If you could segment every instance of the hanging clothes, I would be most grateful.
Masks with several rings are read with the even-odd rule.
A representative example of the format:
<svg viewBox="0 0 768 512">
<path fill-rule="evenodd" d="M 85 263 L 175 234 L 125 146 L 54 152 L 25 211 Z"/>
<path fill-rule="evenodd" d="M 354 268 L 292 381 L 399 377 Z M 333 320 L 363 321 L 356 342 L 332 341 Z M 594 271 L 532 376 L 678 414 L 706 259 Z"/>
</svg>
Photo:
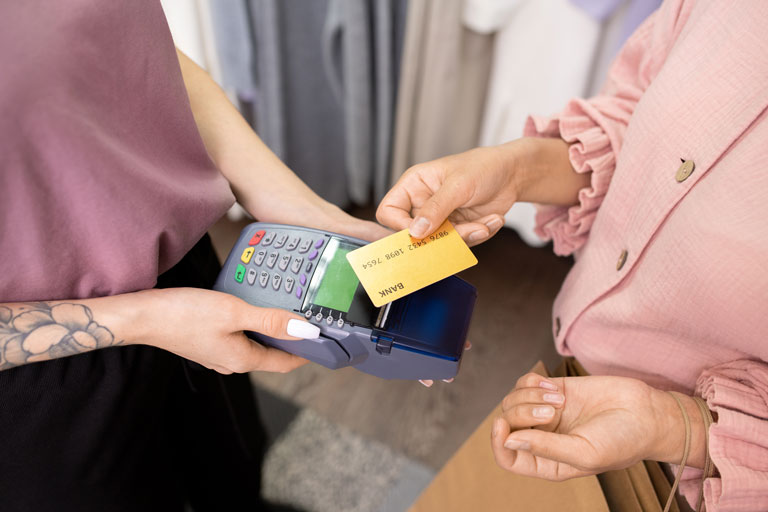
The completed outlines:
<svg viewBox="0 0 768 512">
<path fill-rule="evenodd" d="M 392 125 L 400 47 L 398 41 L 402 35 L 406 6 L 405 0 L 386 1 L 330 0 L 323 35 L 323 54 L 325 67 L 331 87 L 344 112 L 346 147 L 345 157 L 350 198 L 357 204 L 365 204 L 370 200 L 372 188 L 376 200 L 381 199 L 388 189 L 387 175 L 391 145 Z"/>
<path fill-rule="evenodd" d="M 600 23 L 567 0 L 499 0 L 493 3 L 482 0 L 467 0 L 463 14 L 465 24 L 479 34 L 495 34 L 492 65 L 479 142 L 481 146 L 497 145 L 523 136 L 524 124 L 529 112 L 550 112 L 556 110 L 571 97 L 584 95 L 590 79 L 591 63 L 599 42 Z M 540 245 L 544 243 L 534 232 L 535 207 L 528 203 L 517 203 L 505 217 L 505 224 L 515 229 L 526 242 L 532 245 Z"/>
<path fill-rule="evenodd" d="M 590 83 L 587 89 L 587 96 L 590 97 L 597 94 L 601 89 L 613 61 L 621 48 L 629 37 L 642 22 L 661 5 L 661 0 L 571 0 L 571 2 L 601 24 L 601 30 L 600 43 L 593 61 Z"/>
<path fill-rule="evenodd" d="M 327 200 L 343 207 L 353 203 L 366 205 L 374 194 L 380 198 L 387 190 L 396 77 L 405 16 L 405 0 L 225 0 L 211 4 L 225 87 L 237 89 L 241 109 L 264 141 L 309 186 Z"/>
<path fill-rule="evenodd" d="M 397 102 L 391 174 L 391 183 L 395 182 L 406 169 L 414 164 L 469 149 L 477 145 L 491 63 L 493 36 L 474 32 L 467 29 L 462 23 L 463 0 L 421 0 L 409 2 L 405 38 Z"/>
</svg>

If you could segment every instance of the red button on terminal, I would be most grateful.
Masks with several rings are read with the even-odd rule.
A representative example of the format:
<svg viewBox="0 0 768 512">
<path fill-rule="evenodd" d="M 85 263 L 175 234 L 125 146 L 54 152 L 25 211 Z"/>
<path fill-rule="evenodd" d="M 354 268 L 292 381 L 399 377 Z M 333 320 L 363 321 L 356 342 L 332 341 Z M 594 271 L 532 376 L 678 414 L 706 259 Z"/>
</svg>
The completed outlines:
<svg viewBox="0 0 768 512">
<path fill-rule="evenodd" d="M 258 230 L 253 236 L 250 240 L 249 243 L 250 246 L 257 245 L 261 240 L 265 234 L 265 230 Z"/>
</svg>

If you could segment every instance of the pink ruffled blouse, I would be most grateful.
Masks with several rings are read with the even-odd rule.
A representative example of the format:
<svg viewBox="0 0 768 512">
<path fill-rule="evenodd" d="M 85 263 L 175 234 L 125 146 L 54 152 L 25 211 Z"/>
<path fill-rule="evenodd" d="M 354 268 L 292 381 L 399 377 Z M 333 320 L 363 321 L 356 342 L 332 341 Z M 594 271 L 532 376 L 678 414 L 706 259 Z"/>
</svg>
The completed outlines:
<svg viewBox="0 0 768 512">
<path fill-rule="evenodd" d="M 711 426 L 709 448 L 718 473 L 704 483 L 707 510 L 768 511 L 768 223 L 768 3 L 763 0 L 669 0 L 640 27 L 620 53 L 601 94 L 588 100 L 575 99 L 553 118 L 530 117 L 525 130 L 528 136 L 559 137 L 570 143 L 570 159 L 576 172 L 591 173 L 591 185 L 579 192 L 579 203 L 569 208 L 543 207 L 538 214 L 538 233 L 553 240 L 556 254 L 576 256 L 576 263 L 564 283 L 553 309 L 553 331 L 558 349 L 563 355 L 575 355 L 591 374 L 622 375 L 641 379 L 655 386 L 703 396 L 719 419 Z M 689 469 L 683 491 L 689 501 L 695 500 L 700 473 Z"/>
</svg>

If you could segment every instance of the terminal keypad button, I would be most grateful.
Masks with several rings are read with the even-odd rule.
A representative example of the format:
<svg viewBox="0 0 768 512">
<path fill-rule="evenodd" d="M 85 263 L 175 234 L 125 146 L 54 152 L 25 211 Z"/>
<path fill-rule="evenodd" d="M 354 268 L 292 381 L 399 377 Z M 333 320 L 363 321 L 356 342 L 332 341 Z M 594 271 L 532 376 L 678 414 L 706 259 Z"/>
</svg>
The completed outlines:
<svg viewBox="0 0 768 512">
<path fill-rule="evenodd" d="M 249 263 L 255 251 L 254 247 L 247 247 L 243 252 L 241 256 L 241 261 L 245 264 Z"/>
<path fill-rule="evenodd" d="M 282 248 L 285 244 L 288 238 L 288 234 L 280 234 L 282 235 L 278 236 L 276 241 L 275 242 L 274 247 L 280 249 L 278 248 Z"/>
<path fill-rule="evenodd" d="M 301 257 L 295 257 L 291 266 L 291 271 L 296 274 L 300 272 L 304 259 Z"/>
<path fill-rule="evenodd" d="M 245 266 L 241 264 L 238 264 L 236 268 L 235 275 L 235 279 L 238 283 L 242 283 L 245 276 L 246 272 Z"/>
<path fill-rule="evenodd" d="M 252 267 L 248 269 L 247 276 L 247 281 L 249 285 L 253 285 L 255 282 L 257 276 L 257 272 L 255 268 Z"/>
<path fill-rule="evenodd" d="M 293 237 L 290 241 L 286 247 L 286 250 L 291 251 L 293 251 L 299 245 L 300 239 L 299 237 Z"/>
<path fill-rule="evenodd" d="M 290 294 L 293 290 L 294 284 L 295 284 L 295 280 L 292 276 L 287 276 L 285 280 L 285 291 Z"/>
<path fill-rule="evenodd" d="M 309 239 L 302 241 L 299 247 L 299 252 L 301 253 L 305 253 L 310 249 L 312 245 L 312 240 L 310 239 Z"/>
<path fill-rule="evenodd" d="M 257 266 L 260 266 L 263 262 L 266 256 L 267 252 L 266 250 L 262 249 L 256 253 L 253 259 L 253 264 Z"/>
<path fill-rule="evenodd" d="M 287 255 L 282 255 L 280 259 L 279 268 L 281 271 L 285 271 L 288 267 L 289 264 L 291 260 L 291 256 L 286 254 Z"/>
<path fill-rule="evenodd" d="M 279 255 L 279 253 L 275 252 L 271 252 L 267 258 L 267 262 L 266 263 L 269 268 L 273 268 L 276 262 Z"/>
<path fill-rule="evenodd" d="M 272 286 L 274 290 L 279 290 L 282 279 L 282 275 L 276 273 L 272 275 Z"/>
<path fill-rule="evenodd" d="M 267 246 L 271 245 L 275 238 L 276 234 L 275 232 L 268 232 L 264 237 L 262 241 L 261 245 L 266 246 Z"/>
<path fill-rule="evenodd" d="M 248 244 L 249 245 L 251 246 L 256 245 L 260 242 L 265 233 L 265 231 L 263 230 L 259 230 L 253 235 Z"/>
<path fill-rule="evenodd" d="M 269 273 L 266 271 L 261 271 L 259 275 L 259 282 L 260 286 L 264 288 L 267 286 L 269 279 Z"/>
</svg>

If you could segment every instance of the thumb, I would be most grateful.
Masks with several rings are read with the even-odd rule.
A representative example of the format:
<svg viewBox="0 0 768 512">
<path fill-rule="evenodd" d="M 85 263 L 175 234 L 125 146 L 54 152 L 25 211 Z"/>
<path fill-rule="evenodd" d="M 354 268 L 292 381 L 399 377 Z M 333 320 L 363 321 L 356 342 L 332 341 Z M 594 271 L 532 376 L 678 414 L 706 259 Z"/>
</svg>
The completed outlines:
<svg viewBox="0 0 768 512">
<path fill-rule="evenodd" d="M 547 432 L 536 429 L 517 430 L 508 436 L 504 444 L 506 448 L 514 450 L 525 450 L 534 455 L 558 462 L 562 462 L 579 469 L 590 470 L 598 465 L 598 455 L 593 445 L 583 437 Z"/>
<path fill-rule="evenodd" d="M 254 331 L 278 339 L 314 339 L 320 336 L 320 330 L 317 326 L 305 321 L 302 317 L 281 309 L 273 308 L 260 308 L 243 302 L 238 317 L 236 328 L 240 330 Z"/>
<path fill-rule="evenodd" d="M 411 236 L 415 238 L 424 238 L 436 230 L 449 216 L 454 210 L 465 205 L 469 198 L 471 191 L 458 180 L 454 179 L 448 179 L 441 185 L 428 200 L 420 207 L 418 212 L 414 219 L 409 226 Z"/>
</svg>

